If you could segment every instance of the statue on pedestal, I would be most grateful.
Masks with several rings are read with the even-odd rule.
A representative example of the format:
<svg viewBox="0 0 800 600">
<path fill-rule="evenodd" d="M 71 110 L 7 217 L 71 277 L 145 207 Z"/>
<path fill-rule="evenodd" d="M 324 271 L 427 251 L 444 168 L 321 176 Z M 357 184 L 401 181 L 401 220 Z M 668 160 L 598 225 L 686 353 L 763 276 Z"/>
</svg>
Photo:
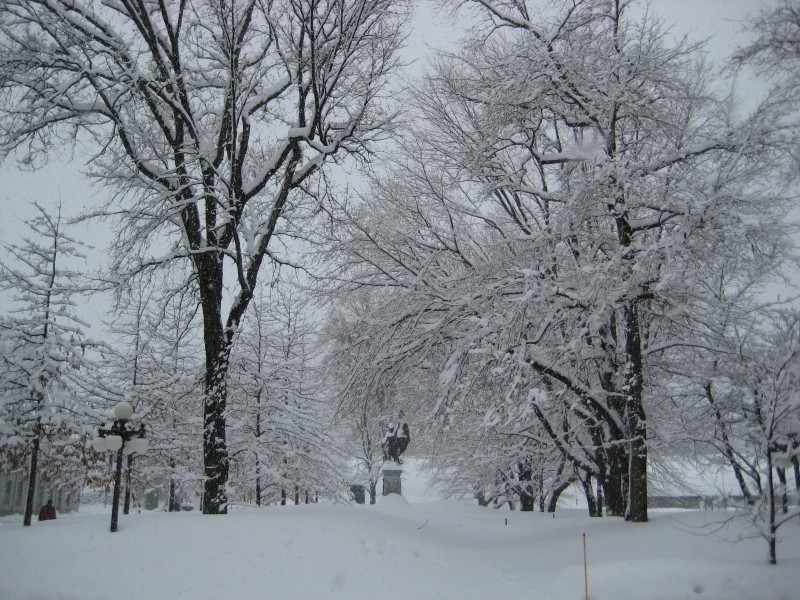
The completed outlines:
<svg viewBox="0 0 800 600">
<path fill-rule="evenodd" d="M 398 420 L 396 424 L 390 424 L 389 428 L 382 441 L 383 456 L 386 461 L 392 460 L 398 465 L 402 464 L 401 455 L 406 449 L 410 441 L 410 430 L 407 421 L 405 420 L 403 411 L 399 412 Z"/>
</svg>

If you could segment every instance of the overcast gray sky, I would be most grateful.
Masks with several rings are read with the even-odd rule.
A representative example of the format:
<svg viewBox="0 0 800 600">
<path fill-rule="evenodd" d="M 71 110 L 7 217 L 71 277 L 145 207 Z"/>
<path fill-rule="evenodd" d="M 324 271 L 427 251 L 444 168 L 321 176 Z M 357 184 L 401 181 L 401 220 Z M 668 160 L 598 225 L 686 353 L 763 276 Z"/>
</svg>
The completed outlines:
<svg viewBox="0 0 800 600">
<path fill-rule="evenodd" d="M 104 191 L 81 176 L 81 161 L 70 161 L 68 157 L 53 151 L 52 161 L 47 167 L 37 172 L 21 171 L 10 161 L 5 161 L 0 167 L 0 240 L 6 243 L 18 240 L 25 221 L 32 213 L 28 204 L 36 200 L 45 207 L 54 207 L 61 201 L 67 214 L 74 215 L 84 207 L 93 205 L 103 197 Z M 781 0 L 651 0 L 650 8 L 673 25 L 676 37 L 687 33 L 693 41 L 709 38 L 708 49 L 710 56 L 719 61 L 747 42 L 747 36 L 742 33 L 743 22 L 762 7 L 775 5 Z M 437 15 L 432 0 L 420 0 L 414 30 L 409 40 L 407 56 L 424 58 L 429 48 L 440 47 L 443 42 L 454 41 L 459 35 L 449 18 Z M 92 229 L 89 241 L 96 247 L 97 262 L 102 257 L 109 233 L 106 227 Z M 88 314 L 87 318 L 93 321 L 98 317 Z M 0 298 L 0 313 L 5 309 Z"/>
</svg>

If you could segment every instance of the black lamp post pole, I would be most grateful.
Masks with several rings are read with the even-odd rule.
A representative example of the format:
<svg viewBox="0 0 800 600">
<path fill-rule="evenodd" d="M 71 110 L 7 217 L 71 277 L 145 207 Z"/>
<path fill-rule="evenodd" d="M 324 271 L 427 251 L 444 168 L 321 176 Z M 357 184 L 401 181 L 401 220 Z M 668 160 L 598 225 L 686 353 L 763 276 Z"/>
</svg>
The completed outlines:
<svg viewBox="0 0 800 600">
<path fill-rule="evenodd" d="M 117 452 L 116 463 L 116 469 L 114 486 L 113 497 L 111 523 L 110 532 L 117 532 L 118 528 L 118 519 L 122 470 L 123 454 L 124 442 Z"/>
<path fill-rule="evenodd" d="M 110 532 L 118 532 L 119 503 L 120 505 L 122 471 L 123 467 L 123 456 L 126 442 L 128 443 L 137 438 L 144 438 L 145 434 L 145 428 L 143 424 L 138 430 L 129 429 L 127 425 L 129 419 L 125 418 L 118 418 L 114 420 L 110 429 L 99 428 L 98 432 L 101 438 L 112 436 L 118 436 L 123 441 L 117 451 L 114 484 Z"/>
</svg>

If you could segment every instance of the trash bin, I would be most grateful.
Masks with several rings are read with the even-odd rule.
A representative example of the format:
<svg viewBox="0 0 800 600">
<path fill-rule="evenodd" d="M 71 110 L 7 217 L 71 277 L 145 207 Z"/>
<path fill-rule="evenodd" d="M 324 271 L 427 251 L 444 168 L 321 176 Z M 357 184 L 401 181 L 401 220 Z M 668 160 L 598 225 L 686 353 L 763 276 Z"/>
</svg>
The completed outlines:
<svg viewBox="0 0 800 600">
<path fill-rule="evenodd" d="M 357 504 L 365 504 L 365 486 L 361 484 L 352 484 L 350 487 L 350 492 Z"/>
</svg>

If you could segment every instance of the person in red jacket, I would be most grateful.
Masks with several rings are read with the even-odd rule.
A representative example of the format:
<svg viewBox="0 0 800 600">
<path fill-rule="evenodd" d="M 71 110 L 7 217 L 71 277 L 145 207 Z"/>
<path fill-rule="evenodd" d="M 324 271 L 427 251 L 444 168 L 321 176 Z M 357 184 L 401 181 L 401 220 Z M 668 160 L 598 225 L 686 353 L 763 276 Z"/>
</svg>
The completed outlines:
<svg viewBox="0 0 800 600">
<path fill-rule="evenodd" d="M 41 508 L 38 519 L 39 521 L 43 521 L 47 520 L 56 519 L 56 509 L 53 503 L 52 499 L 49 499 L 46 505 Z"/>
</svg>

